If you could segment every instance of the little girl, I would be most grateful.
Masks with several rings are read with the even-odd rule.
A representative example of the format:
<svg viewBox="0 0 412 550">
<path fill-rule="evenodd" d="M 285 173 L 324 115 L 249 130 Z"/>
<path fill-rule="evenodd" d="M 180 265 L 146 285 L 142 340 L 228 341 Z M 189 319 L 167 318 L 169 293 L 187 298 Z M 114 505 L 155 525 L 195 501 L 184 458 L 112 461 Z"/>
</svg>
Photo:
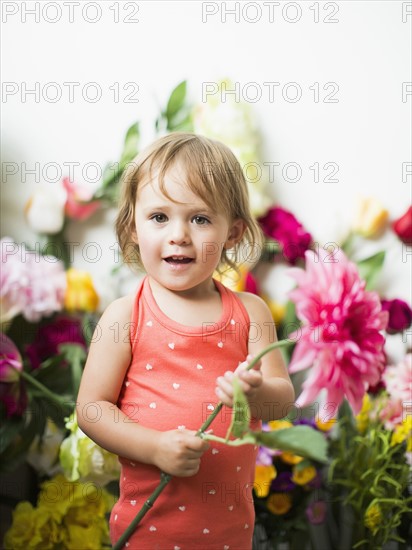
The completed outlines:
<svg viewBox="0 0 412 550">
<path fill-rule="evenodd" d="M 251 427 L 259 430 L 261 422 L 284 416 L 286 405 L 294 401 L 294 392 L 279 349 L 266 354 L 252 371 L 245 370 L 251 357 L 275 340 L 276 334 L 270 310 L 256 295 L 232 292 L 212 277 L 217 269 L 245 261 L 261 244 L 260 230 L 250 213 L 246 183 L 240 167 L 232 152 L 223 144 L 193 134 L 175 133 L 161 138 L 141 153 L 126 173 L 116 226 L 117 235 L 125 261 L 143 267 L 146 273 L 135 295 L 115 300 L 102 315 L 91 345 L 78 396 L 77 411 L 80 428 L 101 446 L 118 455 L 121 463 L 120 496 L 111 513 L 110 524 L 112 543 L 116 542 L 159 482 L 161 470 L 174 476 L 126 544 L 129 549 L 214 550 L 251 550 L 254 523 L 253 488 L 256 446 L 231 447 L 208 442 L 196 436 L 196 432 L 221 400 L 225 405 L 211 426 L 215 435 L 225 437 L 231 420 L 233 376 L 238 376 L 251 406 Z"/>
</svg>

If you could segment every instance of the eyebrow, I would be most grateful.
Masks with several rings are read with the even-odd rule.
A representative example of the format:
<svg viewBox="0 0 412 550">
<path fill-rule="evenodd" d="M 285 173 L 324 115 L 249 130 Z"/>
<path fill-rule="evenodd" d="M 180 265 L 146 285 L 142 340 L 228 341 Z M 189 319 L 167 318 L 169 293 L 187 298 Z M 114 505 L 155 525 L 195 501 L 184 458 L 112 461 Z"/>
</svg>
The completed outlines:
<svg viewBox="0 0 412 550">
<path fill-rule="evenodd" d="M 204 214 L 214 218 L 215 214 L 209 207 L 201 205 L 198 206 L 194 205 L 189 211 L 190 214 Z M 143 209 L 143 212 L 146 214 L 150 212 L 159 211 L 166 211 L 170 210 L 171 206 L 164 204 L 163 205 L 159 204 L 150 205 Z"/>
</svg>

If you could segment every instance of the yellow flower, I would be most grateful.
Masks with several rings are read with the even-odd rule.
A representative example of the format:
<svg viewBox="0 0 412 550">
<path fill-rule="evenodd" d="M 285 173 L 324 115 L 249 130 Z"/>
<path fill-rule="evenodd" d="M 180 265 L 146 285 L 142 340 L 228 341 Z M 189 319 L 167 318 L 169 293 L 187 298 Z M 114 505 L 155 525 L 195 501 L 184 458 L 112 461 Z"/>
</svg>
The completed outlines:
<svg viewBox="0 0 412 550">
<path fill-rule="evenodd" d="M 388 218 L 388 211 L 384 209 L 380 202 L 376 199 L 370 197 L 368 198 L 363 198 L 359 199 L 356 210 L 353 226 L 353 231 L 365 237 L 369 238 L 374 237 L 381 233 L 387 222 Z"/>
<path fill-rule="evenodd" d="M 52 550 L 56 548 L 77 549 L 90 549 L 101 548 L 103 544 L 109 543 L 108 527 L 105 515 L 112 508 L 109 494 L 92 483 L 72 483 L 60 474 L 42 484 L 36 509 L 29 502 L 23 502 L 18 504 L 13 514 L 13 522 L 11 527 L 5 535 L 4 546 L 6 550 Z"/>
<path fill-rule="evenodd" d="M 365 513 L 364 519 L 364 523 L 367 528 L 372 531 L 373 536 L 377 531 L 379 526 L 383 520 L 383 519 L 380 507 L 377 503 L 369 506 Z"/>
<path fill-rule="evenodd" d="M 96 310 L 99 302 L 99 298 L 93 285 L 92 279 L 89 273 L 72 268 L 67 271 L 67 288 L 65 298 L 65 308 L 70 311 L 78 310 L 92 312 Z"/>
<path fill-rule="evenodd" d="M 295 465 L 301 463 L 304 458 L 298 455 L 296 455 L 290 452 L 282 452 L 280 455 L 280 459 L 284 462 L 288 464 Z"/>
<path fill-rule="evenodd" d="M 408 415 L 403 421 L 402 423 L 396 426 L 391 438 L 391 446 L 401 443 L 406 440 L 407 446 L 407 452 L 412 452 L 412 417 Z"/>
<path fill-rule="evenodd" d="M 4 539 L 4 546 L 6 550 L 21 550 L 36 549 L 40 548 L 45 549 L 54 549 L 61 541 L 61 534 L 58 526 L 46 511 L 39 508 L 35 508 L 28 502 L 19 502 L 13 512 L 13 522 L 11 527 L 7 532 Z"/>
<path fill-rule="evenodd" d="M 315 423 L 317 427 L 320 431 L 327 432 L 331 430 L 335 425 L 337 421 L 337 419 L 336 418 L 332 418 L 324 422 L 319 418 L 315 418 Z"/>
<path fill-rule="evenodd" d="M 272 431 L 273 430 L 285 429 L 288 428 L 293 427 L 293 424 L 290 422 L 286 420 L 273 420 L 275 421 L 270 421 L 268 424 Z"/>
<path fill-rule="evenodd" d="M 273 514 L 278 515 L 284 515 L 289 511 L 292 506 L 292 501 L 291 496 L 287 493 L 274 493 L 269 496 L 267 503 L 267 507 Z"/>
<path fill-rule="evenodd" d="M 315 478 L 317 473 L 316 468 L 311 465 L 303 468 L 293 468 L 292 480 L 295 484 L 300 485 L 305 485 Z"/>
<path fill-rule="evenodd" d="M 369 424 L 369 413 L 371 409 L 371 401 L 368 394 L 365 394 L 363 398 L 362 408 L 358 415 L 355 417 L 358 430 L 362 435 L 365 433 Z"/>
<path fill-rule="evenodd" d="M 273 465 L 267 465 L 269 466 L 261 465 L 256 465 L 255 469 L 254 490 L 258 498 L 262 498 L 266 497 L 269 493 L 271 481 L 276 478 L 277 472 Z"/>
</svg>

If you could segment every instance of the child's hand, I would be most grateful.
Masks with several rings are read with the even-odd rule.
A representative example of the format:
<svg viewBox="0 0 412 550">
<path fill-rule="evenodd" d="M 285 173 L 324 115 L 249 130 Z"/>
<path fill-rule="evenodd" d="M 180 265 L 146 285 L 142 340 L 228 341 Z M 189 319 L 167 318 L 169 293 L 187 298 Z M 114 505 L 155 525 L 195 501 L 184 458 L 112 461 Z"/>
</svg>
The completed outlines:
<svg viewBox="0 0 412 550">
<path fill-rule="evenodd" d="M 194 475 L 198 472 L 200 465 L 200 459 L 203 454 L 209 447 L 209 443 L 197 436 L 195 431 L 183 429 L 178 429 L 164 432 L 160 432 L 157 449 L 154 458 L 154 464 L 164 472 L 174 476 L 187 477 Z"/>
<path fill-rule="evenodd" d="M 234 372 L 228 371 L 222 376 L 218 377 L 217 380 L 216 395 L 226 406 L 233 407 L 233 390 L 232 381 L 234 376 L 238 376 L 243 390 L 249 401 L 252 402 L 262 384 L 261 361 L 259 360 L 253 368 L 248 371 L 246 370 L 249 364 L 253 359 L 252 355 L 248 355 L 245 361 L 238 366 Z"/>
</svg>

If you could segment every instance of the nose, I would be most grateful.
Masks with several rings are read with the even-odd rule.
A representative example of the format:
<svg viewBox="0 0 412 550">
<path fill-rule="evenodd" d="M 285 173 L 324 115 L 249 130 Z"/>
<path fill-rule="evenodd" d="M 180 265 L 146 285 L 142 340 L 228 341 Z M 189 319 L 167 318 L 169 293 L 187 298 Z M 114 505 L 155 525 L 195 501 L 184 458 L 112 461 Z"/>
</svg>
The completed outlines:
<svg viewBox="0 0 412 550">
<path fill-rule="evenodd" d="M 187 224 L 183 221 L 179 220 L 175 220 L 172 224 L 169 224 L 169 244 L 175 244 L 182 245 L 190 243 L 190 235 L 189 230 Z"/>
</svg>

